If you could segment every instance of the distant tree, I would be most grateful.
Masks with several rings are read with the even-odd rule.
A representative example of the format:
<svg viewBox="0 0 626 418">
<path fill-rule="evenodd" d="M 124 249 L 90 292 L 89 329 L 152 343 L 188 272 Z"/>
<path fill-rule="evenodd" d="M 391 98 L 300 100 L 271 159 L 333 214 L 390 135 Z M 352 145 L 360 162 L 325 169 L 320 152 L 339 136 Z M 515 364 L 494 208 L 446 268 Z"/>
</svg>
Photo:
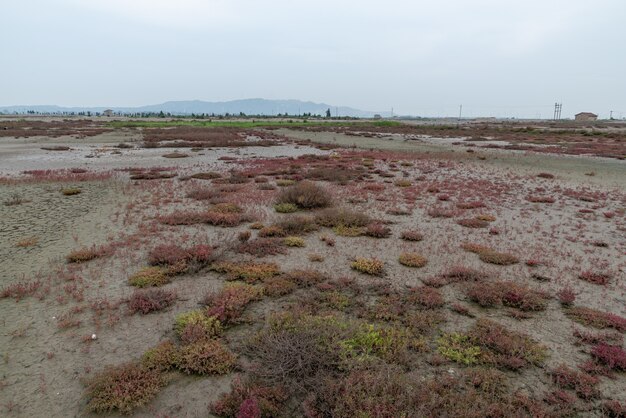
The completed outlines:
<svg viewBox="0 0 626 418">
<path fill-rule="evenodd" d="M 326 118 L 330 118 L 331 116 L 331 111 L 329 107 L 326 112 Z"/>
</svg>

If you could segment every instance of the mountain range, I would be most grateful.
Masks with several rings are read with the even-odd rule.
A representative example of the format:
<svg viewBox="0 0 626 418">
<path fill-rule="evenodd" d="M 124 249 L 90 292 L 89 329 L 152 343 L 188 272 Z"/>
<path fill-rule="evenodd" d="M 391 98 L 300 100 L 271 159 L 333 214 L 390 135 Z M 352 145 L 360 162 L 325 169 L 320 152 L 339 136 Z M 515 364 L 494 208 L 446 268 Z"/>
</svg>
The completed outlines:
<svg viewBox="0 0 626 418">
<path fill-rule="evenodd" d="M 329 108 L 333 116 L 368 117 L 372 117 L 376 114 L 383 116 L 390 116 L 390 112 L 380 112 L 366 111 L 344 106 L 336 106 L 323 103 L 316 103 L 308 101 L 292 100 L 272 100 L 257 98 L 218 102 L 212 102 L 196 100 L 188 101 L 169 101 L 161 104 L 133 107 L 65 107 L 54 105 L 25 105 L 0 107 L 0 113 L 9 114 L 25 114 L 30 112 L 54 114 L 88 112 L 95 113 L 102 113 L 105 109 L 110 109 L 117 113 L 154 113 L 163 112 L 175 115 L 208 114 L 223 115 L 227 113 L 233 115 L 241 113 L 248 115 L 264 115 L 268 116 L 280 114 L 301 115 L 306 113 L 324 115 Z"/>
</svg>

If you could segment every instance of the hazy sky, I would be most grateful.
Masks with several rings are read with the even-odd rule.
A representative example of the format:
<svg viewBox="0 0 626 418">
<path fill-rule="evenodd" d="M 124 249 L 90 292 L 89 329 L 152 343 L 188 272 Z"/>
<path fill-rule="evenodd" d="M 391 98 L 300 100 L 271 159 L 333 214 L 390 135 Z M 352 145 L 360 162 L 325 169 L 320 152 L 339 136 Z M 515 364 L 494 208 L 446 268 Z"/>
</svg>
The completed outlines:
<svg viewBox="0 0 626 418">
<path fill-rule="evenodd" d="M 622 0 L 436 0 L 342 0 L 3 0 L 0 9 L 0 105 L 31 104 L 54 104 L 72 106 L 131 106 L 192 99 L 215 101 L 260 97 L 272 99 L 300 99 L 372 110 L 394 110 L 398 114 L 447 115 L 458 114 L 458 105 L 463 103 L 464 115 L 551 117 L 554 101 L 563 101 L 563 116 L 590 110 L 605 118 L 612 109 L 617 117 L 626 117 L 626 1 Z"/>
</svg>

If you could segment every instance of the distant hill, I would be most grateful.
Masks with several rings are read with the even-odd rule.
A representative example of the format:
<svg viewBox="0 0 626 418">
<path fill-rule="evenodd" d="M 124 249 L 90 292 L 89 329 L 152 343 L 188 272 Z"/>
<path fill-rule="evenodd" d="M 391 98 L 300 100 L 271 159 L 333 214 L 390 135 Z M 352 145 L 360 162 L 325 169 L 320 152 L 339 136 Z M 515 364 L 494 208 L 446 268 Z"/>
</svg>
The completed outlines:
<svg viewBox="0 0 626 418">
<path fill-rule="evenodd" d="M 258 99 L 249 99 L 220 102 L 210 102 L 197 100 L 189 101 L 170 101 L 160 104 L 135 107 L 63 107 L 54 105 L 18 106 L 12 106 L 0 107 L 0 113 L 11 114 L 25 114 L 31 111 L 39 113 L 72 113 L 85 112 L 100 113 L 107 109 L 111 109 L 117 113 L 123 113 L 162 112 L 176 115 L 205 114 L 211 114 L 222 115 L 227 113 L 237 115 L 241 112 L 247 115 L 274 115 L 281 114 L 298 115 L 307 113 L 324 115 L 327 109 L 331 109 L 332 115 L 356 117 L 372 117 L 377 113 L 383 116 L 389 116 L 389 112 L 381 112 L 365 111 L 343 106 L 335 106 L 323 103 L 316 103 L 308 101 L 292 100 L 271 100 L 256 98 Z"/>
</svg>

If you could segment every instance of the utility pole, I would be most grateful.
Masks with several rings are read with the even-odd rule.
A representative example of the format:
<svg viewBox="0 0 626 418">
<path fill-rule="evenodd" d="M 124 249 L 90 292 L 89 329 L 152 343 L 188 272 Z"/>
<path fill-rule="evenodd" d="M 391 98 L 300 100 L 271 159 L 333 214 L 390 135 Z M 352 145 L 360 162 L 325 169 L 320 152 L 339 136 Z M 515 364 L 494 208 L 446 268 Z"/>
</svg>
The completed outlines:
<svg viewBox="0 0 626 418">
<path fill-rule="evenodd" d="M 562 103 L 555 103 L 554 114 L 554 118 L 552 118 L 556 121 L 561 119 Z"/>
<path fill-rule="evenodd" d="M 462 118 L 462 103 L 459 107 L 459 113 L 458 122 L 459 120 L 459 123 Z"/>
<path fill-rule="evenodd" d="M 610 120 L 613 120 L 613 112 L 611 109 L 610 114 Z"/>
</svg>

